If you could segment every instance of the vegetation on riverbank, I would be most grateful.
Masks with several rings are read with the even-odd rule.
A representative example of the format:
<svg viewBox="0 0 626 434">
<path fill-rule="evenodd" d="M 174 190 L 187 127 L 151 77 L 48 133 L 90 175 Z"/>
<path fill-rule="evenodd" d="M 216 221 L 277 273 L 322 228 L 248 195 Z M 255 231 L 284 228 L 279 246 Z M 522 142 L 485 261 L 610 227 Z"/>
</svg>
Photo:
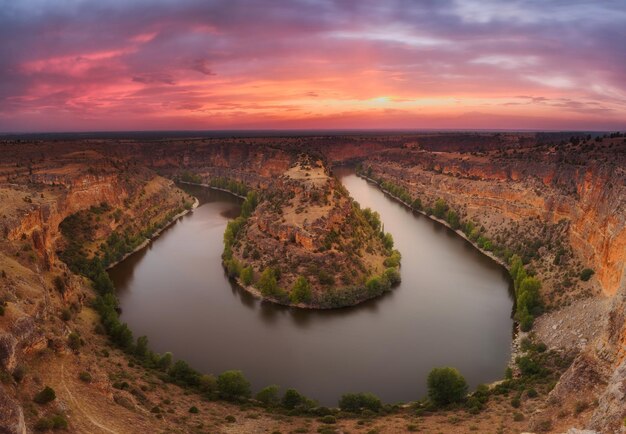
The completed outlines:
<svg viewBox="0 0 626 434">
<path fill-rule="evenodd" d="M 359 165 L 356 170 L 357 175 L 366 177 L 374 181 L 381 189 L 399 200 L 414 211 L 421 212 L 445 222 L 454 230 L 461 230 L 469 240 L 482 250 L 491 253 L 507 265 L 514 284 L 516 307 L 515 319 L 519 322 L 522 331 L 529 331 L 532 327 L 534 318 L 543 312 L 542 304 L 539 292 L 542 283 L 533 275 L 532 271 L 527 270 L 524 266 L 530 259 L 527 251 L 522 252 L 526 261 L 519 255 L 515 254 L 510 249 L 495 242 L 486 236 L 484 227 L 471 220 L 463 221 L 460 217 L 458 212 L 454 210 L 441 198 L 436 199 L 431 205 L 426 206 L 420 197 L 414 197 L 403 187 L 382 178 L 378 178 L 373 175 L 371 167 L 364 168 Z M 584 269 L 580 279 L 589 278 L 594 271 Z"/>
</svg>

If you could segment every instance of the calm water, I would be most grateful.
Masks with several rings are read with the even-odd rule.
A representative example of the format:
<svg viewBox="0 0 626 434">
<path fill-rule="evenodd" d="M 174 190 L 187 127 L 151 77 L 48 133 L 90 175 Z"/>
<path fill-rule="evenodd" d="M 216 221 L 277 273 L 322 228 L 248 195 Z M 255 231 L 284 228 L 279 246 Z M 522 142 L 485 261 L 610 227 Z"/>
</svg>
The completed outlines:
<svg viewBox="0 0 626 434">
<path fill-rule="evenodd" d="M 506 273 L 448 230 L 424 217 L 414 215 L 348 170 L 342 169 L 336 172 L 355 199 L 379 212 L 386 230 L 392 233 L 402 256 L 402 284 L 388 295 L 352 308 L 330 311 L 309 311 L 282 307 L 257 300 L 228 281 L 221 267 L 222 237 L 228 219 L 239 215 L 239 201 L 226 193 L 201 189 L 193 191 L 201 200 L 201 206 L 180 220 L 149 246 L 112 269 L 110 273 L 119 291 L 123 320 L 129 324 L 136 336 L 147 335 L 154 350 L 160 352 L 170 351 L 202 372 L 218 374 L 227 369 L 241 369 L 252 383 L 255 391 L 269 384 L 293 387 L 324 405 L 336 405 L 338 397 L 345 392 L 371 391 L 387 402 L 415 400 L 425 395 L 427 374 L 435 366 L 455 366 L 463 373 L 471 386 L 501 378 L 509 356 L 512 336 L 511 300 Z"/>
</svg>

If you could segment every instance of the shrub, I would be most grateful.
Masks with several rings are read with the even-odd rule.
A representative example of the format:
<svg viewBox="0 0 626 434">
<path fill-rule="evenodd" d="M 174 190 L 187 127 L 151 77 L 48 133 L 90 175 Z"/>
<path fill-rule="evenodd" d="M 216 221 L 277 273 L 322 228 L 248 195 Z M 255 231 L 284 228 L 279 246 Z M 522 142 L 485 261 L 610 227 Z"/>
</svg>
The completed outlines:
<svg viewBox="0 0 626 434">
<path fill-rule="evenodd" d="M 240 273 L 240 278 L 242 282 L 244 285 L 248 285 L 252 284 L 253 278 L 253 268 L 250 266 L 243 268 Z"/>
<path fill-rule="evenodd" d="M 526 394 L 528 398 L 534 398 L 538 396 L 538 392 L 533 388 L 527 390 Z"/>
<path fill-rule="evenodd" d="M 281 402 L 282 406 L 290 410 L 294 409 L 299 406 L 306 403 L 307 400 L 305 396 L 301 395 L 297 390 L 291 388 L 286 390 Z"/>
<path fill-rule="evenodd" d="M 77 351 L 79 350 L 82 344 L 82 341 L 80 337 L 76 332 L 73 332 L 69 334 L 68 339 L 68 345 L 72 350 Z"/>
<path fill-rule="evenodd" d="M 225 419 L 228 423 L 232 423 L 236 422 L 236 418 L 234 416 L 230 415 L 229 415 L 225 417 Z"/>
<path fill-rule="evenodd" d="M 388 268 L 384 271 L 383 276 L 383 278 L 387 280 L 391 286 L 395 286 L 401 282 L 401 277 L 400 273 L 397 268 Z"/>
<path fill-rule="evenodd" d="M 271 296 L 275 295 L 278 291 L 278 285 L 276 275 L 274 269 L 267 267 L 262 273 L 256 285 L 264 296 Z"/>
<path fill-rule="evenodd" d="M 441 368 L 434 368 L 429 374 L 427 379 L 428 391 L 428 395 L 433 404 L 437 406 L 443 406 L 463 401 L 467 393 L 467 384 L 463 376 L 456 369 L 449 367 L 443 367 Z"/>
<path fill-rule="evenodd" d="M 216 394 L 218 389 L 217 386 L 217 379 L 212 375 L 205 375 L 200 375 L 199 382 L 199 389 L 206 395 L 211 398 Z"/>
<path fill-rule="evenodd" d="M 393 250 L 390 255 L 386 258 L 385 257 L 384 263 L 385 267 L 398 267 L 400 264 L 401 259 L 401 255 L 399 251 L 397 250 Z"/>
<path fill-rule="evenodd" d="M 53 429 L 54 425 L 53 421 L 51 419 L 45 418 L 40 418 L 35 424 L 34 426 L 35 430 L 40 431 L 47 431 Z"/>
<path fill-rule="evenodd" d="M 90 373 L 88 372 L 84 371 L 79 374 L 79 379 L 84 382 L 89 383 L 92 381 L 92 377 Z"/>
<path fill-rule="evenodd" d="M 576 415 L 577 415 L 586 410 L 589 406 L 589 405 L 587 402 L 583 401 L 577 401 L 575 405 L 574 411 Z"/>
<path fill-rule="evenodd" d="M 219 375 L 217 379 L 217 386 L 219 394 L 223 399 L 230 400 L 236 400 L 242 398 L 246 398 L 250 396 L 250 384 L 243 375 L 242 371 L 233 370 L 226 371 Z"/>
<path fill-rule="evenodd" d="M 335 424 L 337 421 L 334 415 L 326 415 L 320 419 L 321 422 L 325 424 Z"/>
<path fill-rule="evenodd" d="M 65 308 L 61 311 L 61 319 L 65 322 L 69 321 L 71 318 L 71 313 L 69 309 Z"/>
<path fill-rule="evenodd" d="M 275 385 L 271 385 L 264 388 L 256 394 L 256 399 L 262 403 L 267 406 L 272 406 L 276 405 L 281 401 L 278 394 L 279 390 L 279 386 Z"/>
<path fill-rule="evenodd" d="M 433 215 L 434 215 L 438 218 L 443 219 L 447 210 L 448 210 L 448 206 L 445 201 L 441 198 L 440 198 L 438 199 L 437 199 L 434 205 L 433 211 Z"/>
<path fill-rule="evenodd" d="M 292 302 L 297 303 L 306 303 L 310 302 L 312 295 L 310 284 L 306 278 L 302 276 L 299 276 L 294 285 L 291 292 L 290 297 Z"/>
<path fill-rule="evenodd" d="M 159 369 L 165 371 L 169 370 L 172 364 L 172 353 L 168 352 L 165 352 L 159 359 L 157 363 Z"/>
<path fill-rule="evenodd" d="M 47 386 L 46 387 L 36 394 L 34 398 L 34 402 L 35 402 L 42 405 L 50 402 L 56 399 L 56 395 L 54 390 L 51 387 Z"/>
<path fill-rule="evenodd" d="M 580 274 L 580 279 L 583 281 L 588 281 L 592 276 L 595 273 L 593 269 L 587 268 L 586 268 L 582 270 Z"/>
<path fill-rule="evenodd" d="M 52 428 L 56 430 L 57 429 L 67 429 L 68 427 L 68 423 L 65 417 L 61 415 L 55 415 L 50 419 L 52 423 Z"/>
<path fill-rule="evenodd" d="M 511 406 L 515 408 L 519 408 L 521 406 L 521 402 L 519 397 L 514 397 L 511 401 Z"/>
<path fill-rule="evenodd" d="M 193 406 L 189 408 L 188 412 L 194 414 L 195 414 L 199 413 L 199 409 L 195 406 Z"/>
<path fill-rule="evenodd" d="M 192 368 L 186 362 L 182 360 L 177 360 L 168 372 L 173 381 L 179 384 L 191 386 L 195 386 L 199 385 L 200 381 L 200 374 Z"/>
<path fill-rule="evenodd" d="M 66 283 L 62 276 L 58 275 L 53 279 L 53 281 L 54 285 L 57 290 L 58 291 L 62 294 L 64 294 L 67 288 L 66 287 Z"/>
<path fill-rule="evenodd" d="M 343 395 L 339 401 L 339 406 L 341 410 L 355 413 L 360 412 L 365 409 L 370 411 L 377 412 L 382 409 L 382 402 L 377 396 L 371 393 L 348 393 Z"/>
<path fill-rule="evenodd" d="M 530 356 L 524 356 L 516 358 L 516 363 L 520 370 L 522 376 L 530 376 L 538 374 L 541 372 L 541 368 L 539 364 Z"/>
</svg>

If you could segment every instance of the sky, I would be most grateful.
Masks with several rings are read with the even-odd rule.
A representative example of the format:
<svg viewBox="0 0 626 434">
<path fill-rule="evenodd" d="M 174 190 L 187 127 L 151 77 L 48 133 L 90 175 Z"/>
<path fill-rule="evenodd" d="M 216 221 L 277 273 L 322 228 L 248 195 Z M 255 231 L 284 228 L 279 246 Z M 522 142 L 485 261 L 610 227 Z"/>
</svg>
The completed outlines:
<svg viewBox="0 0 626 434">
<path fill-rule="evenodd" d="M 0 132 L 147 130 L 274 129 L 524 129 L 551 130 L 626 130 L 626 0 L 283 0 L 0 0 Z"/>
</svg>

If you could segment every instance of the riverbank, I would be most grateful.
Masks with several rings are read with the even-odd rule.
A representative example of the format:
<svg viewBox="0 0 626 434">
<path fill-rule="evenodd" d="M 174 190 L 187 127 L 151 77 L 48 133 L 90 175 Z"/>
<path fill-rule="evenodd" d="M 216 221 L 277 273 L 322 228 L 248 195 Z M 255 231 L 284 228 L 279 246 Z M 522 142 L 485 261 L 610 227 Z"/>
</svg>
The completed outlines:
<svg viewBox="0 0 626 434">
<path fill-rule="evenodd" d="M 131 251 L 122 256 L 120 259 L 110 264 L 106 268 L 107 271 L 112 268 L 126 259 L 133 254 L 141 250 L 150 244 L 154 240 L 159 237 L 162 232 L 169 227 L 174 223 L 181 217 L 191 212 L 199 206 L 199 200 L 194 197 L 194 203 L 190 209 L 186 209 L 172 217 L 163 227 L 158 229 L 148 237 L 144 241 Z"/>
<path fill-rule="evenodd" d="M 509 268 L 507 263 L 490 252 L 480 248 L 477 244 L 467 237 L 463 231 L 453 229 L 447 221 L 440 219 L 421 210 L 416 210 L 409 204 L 382 187 L 376 180 L 361 174 L 356 173 L 357 176 L 376 186 L 380 190 L 388 196 L 413 212 L 418 213 L 446 227 L 454 232 L 474 247 L 477 251 L 486 256 L 505 269 L 506 272 L 509 273 Z M 513 337 L 511 344 L 511 354 L 507 366 L 511 367 L 515 366 L 515 360 L 522 353 L 521 348 L 521 343 L 524 338 L 528 337 L 529 333 L 520 331 L 518 322 L 514 320 Z M 493 383 L 494 387 L 498 382 Z"/>
<path fill-rule="evenodd" d="M 506 262 L 489 251 L 480 248 L 477 244 L 467 237 L 465 233 L 459 229 L 452 228 L 448 222 L 442 219 L 440 219 L 421 210 L 416 210 L 409 204 L 382 187 L 377 181 L 364 175 L 356 173 L 357 176 L 375 185 L 387 195 L 403 205 L 412 211 L 421 214 L 430 219 L 437 222 L 451 230 L 464 239 L 480 252 L 491 259 L 499 265 L 505 268 L 508 273 L 509 267 Z"/>
</svg>

